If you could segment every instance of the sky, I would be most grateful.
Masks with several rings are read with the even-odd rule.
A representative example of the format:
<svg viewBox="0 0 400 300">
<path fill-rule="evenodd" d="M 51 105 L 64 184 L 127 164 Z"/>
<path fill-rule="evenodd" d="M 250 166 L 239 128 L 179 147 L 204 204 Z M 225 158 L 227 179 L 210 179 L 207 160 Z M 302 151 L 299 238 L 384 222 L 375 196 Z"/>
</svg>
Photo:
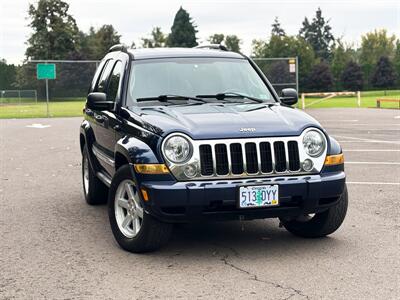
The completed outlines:
<svg viewBox="0 0 400 300">
<path fill-rule="evenodd" d="M 160 26 L 164 32 L 169 33 L 176 12 L 181 6 L 189 12 L 198 28 L 198 42 L 205 42 L 212 33 L 237 34 L 242 41 L 241 47 L 244 54 L 251 54 L 251 44 L 253 39 L 267 39 L 270 34 L 271 25 L 276 15 L 287 34 L 293 35 L 297 34 L 305 17 L 312 19 L 317 8 L 321 8 L 324 16 L 329 19 L 335 37 L 342 37 L 345 42 L 358 46 L 361 40 L 361 35 L 376 29 L 384 28 L 388 30 L 389 34 L 395 34 L 400 39 L 400 1 L 383 0 L 379 1 L 339 0 L 333 1 L 329 0 L 273 1 L 250 0 L 246 1 L 230 0 L 198 1 L 152 0 L 141 1 L 131 0 L 64 0 L 70 4 L 70 13 L 75 18 L 79 28 L 87 33 L 90 26 L 98 27 L 104 24 L 112 24 L 121 36 L 122 42 L 130 46 L 133 41 L 139 45 L 142 37 L 148 36 L 154 26 Z M 29 3 L 35 4 L 38 0 L 0 0 L 0 58 L 4 58 L 9 63 L 20 64 L 23 60 L 26 47 L 25 43 L 31 32 L 28 26 L 29 21 L 27 12 Z"/>
</svg>

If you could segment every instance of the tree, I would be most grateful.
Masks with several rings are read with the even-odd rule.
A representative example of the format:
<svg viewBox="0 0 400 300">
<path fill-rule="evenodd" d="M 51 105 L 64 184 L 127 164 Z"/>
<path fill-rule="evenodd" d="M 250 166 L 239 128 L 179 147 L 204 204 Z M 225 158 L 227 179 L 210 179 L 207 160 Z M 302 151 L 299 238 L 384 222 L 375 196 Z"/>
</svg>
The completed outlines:
<svg viewBox="0 0 400 300">
<path fill-rule="evenodd" d="M 75 49 L 75 44 L 79 31 L 74 18 L 68 14 L 69 6 L 67 3 L 61 0 L 39 0 L 36 7 L 30 4 L 28 13 L 31 20 L 29 25 L 32 29 L 33 33 L 29 38 L 27 42 L 26 56 L 35 59 L 66 59 Z"/>
<path fill-rule="evenodd" d="M 14 87 L 13 85 L 15 81 L 16 77 L 17 67 L 12 64 L 7 64 L 6 60 L 2 59 L 0 59 L 0 89 L 13 89 Z"/>
<path fill-rule="evenodd" d="M 314 66 L 308 78 L 308 86 L 310 90 L 319 91 L 329 91 L 331 88 L 333 84 L 333 77 L 329 67 L 329 65 L 324 62 L 320 62 L 320 63 Z"/>
<path fill-rule="evenodd" d="M 108 51 L 110 47 L 116 44 L 120 44 L 120 37 L 121 37 L 112 25 L 102 25 L 99 29 L 95 30 L 92 27 L 89 36 L 89 40 L 93 46 L 94 59 L 101 59 Z"/>
<path fill-rule="evenodd" d="M 166 41 L 166 37 L 164 33 L 162 31 L 160 27 L 154 27 L 151 33 L 151 37 L 149 38 L 142 38 L 142 47 L 144 48 L 148 48 L 165 47 Z"/>
<path fill-rule="evenodd" d="M 271 26 L 272 27 L 271 34 L 272 35 L 281 36 L 285 36 L 286 34 L 284 30 L 285 29 L 282 29 L 281 25 L 278 19 L 278 17 L 275 17 L 274 22 Z"/>
<path fill-rule="evenodd" d="M 395 85 L 396 79 L 396 75 L 392 64 L 387 56 L 381 56 L 376 66 L 374 73 L 372 77 L 372 83 L 374 87 L 383 88 L 387 88 L 392 87 Z"/>
<path fill-rule="evenodd" d="M 241 40 L 235 35 L 229 35 L 225 36 L 224 34 L 220 34 L 216 33 L 216 34 L 211 35 L 208 40 L 211 44 L 225 44 L 226 47 L 231 51 L 236 52 L 240 52 L 240 46 Z"/>
<path fill-rule="evenodd" d="M 212 44 L 219 44 L 223 43 L 225 38 L 224 34 L 219 34 L 218 33 L 211 35 L 208 39 L 208 41 Z"/>
<path fill-rule="evenodd" d="M 354 91 L 358 91 L 362 89 L 363 85 L 363 75 L 361 67 L 355 62 L 351 60 L 347 64 L 341 75 L 341 80 L 344 88 L 348 90 Z"/>
<path fill-rule="evenodd" d="M 329 60 L 331 56 L 331 50 L 335 42 L 335 38 L 331 32 L 332 28 L 329 24 L 329 20 L 325 22 L 325 18 L 322 16 L 322 12 L 319 7 L 316 12 L 316 16 L 313 18 L 311 24 L 307 18 L 303 21 L 299 34 L 301 36 L 312 46 L 315 52 L 316 56 L 324 60 Z"/>
<path fill-rule="evenodd" d="M 397 77 L 399 81 L 400 81 L 400 38 L 396 43 L 396 50 L 395 55 L 393 60 L 395 68 L 397 73 Z M 400 82 L 399 83 L 398 87 L 399 85 L 400 87 Z"/>
<path fill-rule="evenodd" d="M 227 48 L 231 51 L 236 52 L 240 52 L 240 46 L 241 40 L 235 35 L 227 35 L 225 38 L 225 44 Z"/>
<path fill-rule="evenodd" d="M 377 30 L 368 33 L 362 36 L 362 39 L 360 51 L 360 59 L 361 65 L 367 85 L 369 86 L 371 82 L 374 68 L 381 56 L 392 58 L 394 54 L 394 48 L 395 36 L 388 36 L 386 30 L 382 29 L 383 30 Z"/>
<path fill-rule="evenodd" d="M 175 16 L 173 24 L 171 28 L 171 32 L 168 37 L 167 42 L 168 47 L 194 47 L 198 45 L 196 35 L 197 31 L 193 21 L 187 11 L 181 7 L 178 11 Z"/>
<path fill-rule="evenodd" d="M 338 91 L 343 88 L 342 74 L 346 68 L 349 62 L 355 58 L 355 54 L 354 50 L 350 47 L 346 47 L 342 42 L 343 41 L 338 40 L 337 44 L 335 46 L 332 51 L 332 57 L 331 68 L 335 83 L 335 87 Z"/>
</svg>

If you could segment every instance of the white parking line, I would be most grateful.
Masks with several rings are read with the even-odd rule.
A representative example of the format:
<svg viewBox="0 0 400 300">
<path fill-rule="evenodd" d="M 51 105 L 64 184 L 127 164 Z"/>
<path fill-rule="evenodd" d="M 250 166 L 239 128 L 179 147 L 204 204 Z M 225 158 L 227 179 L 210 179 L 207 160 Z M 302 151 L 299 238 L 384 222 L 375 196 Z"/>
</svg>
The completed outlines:
<svg viewBox="0 0 400 300">
<path fill-rule="evenodd" d="M 392 124 L 384 123 L 379 123 L 375 124 L 369 123 L 356 123 L 354 124 L 349 125 L 352 126 L 369 126 L 373 127 L 380 126 L 400 126 L 400 124 L 398 123 L 390 123 Z M 328 124 L 324 126 L 327 127 L 333 127 L 335 125 L 343 125 L 339 123 L 336 124 Z M 347 126 L 343 126 L 343 128 L 348 128 L 348 123 Z M 322 120 L 321 123 L 325 124 L 324 120 L 323 122 Z"/>
<path fill-rule="evenodd" d="M 368 164 L 372 165 L 370 164 L 377 165 L 400 165 L 400 162 L 365 162 L 349 161 L 345 161 L 345 164 Z"/>
<path fill-rule="evenodd" d="M 400 149 L 343 149 L 344 152 L 400 152 Z"/>
<path fill-rule="evenodd" d="M 342 138 L 346 139 L 359 141 L 372 142 L 387 143 L 392 144 L 396 144 L 400 145 L 400 141 L 393 141 L 377 140 L 373 139 L 359 138 L 346 136 L 338 135 L 334 135 L 334 137 Z"/>
<path fill-rule="evenodd" d="M 398 182 L 352 182 L 346 181 L 346 184 L 350 184 L 367 185 L 400 185 L 400 183 Z"/>
<path fill-rule="evenodd" d="M 348 140 L 338 140 L 340 144 L 341 143 L 381 143 L 381 141 L 364 141 Z"/>
<path fill-rule="evenodd" d="M 337 119 L 335 120 L 324 120 L 321 122 L 333 122 L 337 123 L 344 122 L 357 122 L 360 120 L 343 120 Z"/>
</svg>

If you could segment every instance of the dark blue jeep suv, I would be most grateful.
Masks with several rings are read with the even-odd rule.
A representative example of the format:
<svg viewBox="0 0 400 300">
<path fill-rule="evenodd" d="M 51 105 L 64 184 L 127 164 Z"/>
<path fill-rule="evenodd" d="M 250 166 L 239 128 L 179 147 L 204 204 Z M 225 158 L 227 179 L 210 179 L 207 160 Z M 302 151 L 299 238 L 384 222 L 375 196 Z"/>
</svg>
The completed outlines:
<svg viewBox="0 0 400 300">
<path fill-rule="evenodd" d="M 208 220 L 246 220 L 268 218 L 279 218 L 282 225 L 293 234 L 304 237 L 321 237 L 332 233 L 339 228 L 345 217 L 348 203 L 342 150 L 336 140 L 329 136 L 317 121 L 305 113 L 292 107 L 297 101 L 297 91 L 285 88 L 279 97 L 267 79 L 251 59 L 240 54 L 227 51 L 223 46 L 215 45 L 189 49 L 172 48 L 131 50 L 119 44 L 111 48 L 98 67 L 89 91 L 80 132 L 80 142 L 82 154 L 82 172 L 84 195 L 87 203 L 92 205 L 108 202 L 109 218 L 113 234 L 122 248 L 132 252 L 143 252 L 157 249 L 168 241 L 175 222 L 204 222 Z"/>
</svg>

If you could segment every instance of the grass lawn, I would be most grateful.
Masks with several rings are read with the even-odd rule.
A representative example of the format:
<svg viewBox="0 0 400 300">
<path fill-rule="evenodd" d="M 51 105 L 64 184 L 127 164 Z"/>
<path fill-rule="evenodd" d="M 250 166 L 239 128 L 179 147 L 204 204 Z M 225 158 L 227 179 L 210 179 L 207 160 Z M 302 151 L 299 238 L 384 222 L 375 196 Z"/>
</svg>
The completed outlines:
<svg viewBox="0 0 400 300">
<path fill-rule="evenodd" d="M 307 105 L 322 98 L 314 97 L 305 97 L 307 109 L 312 108 L 321 108 L 344 107 L 357 107 L 357 96 L 345 96 L 343 97 L 334 97 L 312 105 L 307 107 Z M 376 98 L 400 99 L 400 90 L 391 90 L 386 92 L 386 96 L 384 91 L 373 91 L 361 92 L 361 107 L 376 107 Z M 399 104 L 390 102 L 386 103 L 382 102 L 381 105 L 382 108 L 399 108 Z M 301 105 L 301 99 L 299 99 L 298 106 L 300 109 Z"/>
<path fill-rule="evenodd" d="M 47 117 L 47 110 L 45 102 L 38 102 L 38 103 L 14 105 L 0 105 L 0 119 L 11 118 L 34 118 Z M 84 106 L 84 100 L 76 99 L 71 101 L 57 101 L 49 103 L 49 113 L 50 117 L 67 117 L 82 116 L 82 110 Z"/>
<path fill-rule="evenodd" d="M 46 103 L 41 101 L 36 104 L 34 103 L 29 103 L 15 104 L 16 100 L 14 99 L 8 99 L 0 104 L 0 119 L 11 118 L 38 118 L 47 116 Z M 80 99 L 65 99 L 51 100 L 49 106 L 49 111 L 50 117 L 67 117 L 82 116 L 82 111 L 84 104 L 84 98 Z M 382 91 L 370 91 L 361 93 L 361 107 L 376 107 L 376 98 L 387 98 L 400 99 L 400 90 L 391 90 L 386 92 Z M 357 107 L 357 97 L 336 97 L 308 106 L 307 109 L 316 108 L 349 107 Z M 380 105 L 384 108 L 399 108 L 399 103 L 383 103 Z M 313 97 L 315 98 L 306 97 L 306 105 L 321 98 Z M 301 107 L 301 99 L 299 99 L 298 107 Z"/>
</svg>

